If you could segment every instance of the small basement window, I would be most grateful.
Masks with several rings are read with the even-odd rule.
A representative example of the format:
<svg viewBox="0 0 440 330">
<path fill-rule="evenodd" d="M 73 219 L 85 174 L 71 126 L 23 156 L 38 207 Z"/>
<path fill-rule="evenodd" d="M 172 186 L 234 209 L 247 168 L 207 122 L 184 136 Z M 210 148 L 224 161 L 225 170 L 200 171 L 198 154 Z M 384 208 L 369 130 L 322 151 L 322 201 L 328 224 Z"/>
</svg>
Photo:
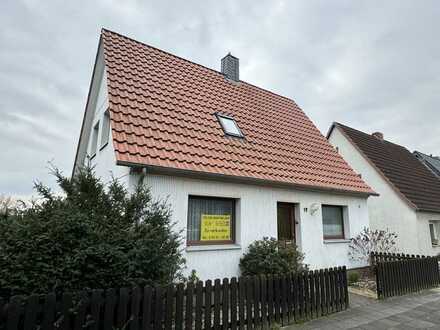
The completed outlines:
<svg viewBox="0 0 440 330">
<path fill-rule="evenodd" d="M 99 132 L 99 122 L 97 122 L 94 127 L 93 130 L 92 135 L 92 139 L 90 149 L 90 156 L 93 157 L 96 155 L 98 138 Z"/>
<path fill-rule="evenodd" d="M 101 137 L 101 145 L 100 149 L 102 149 L 108 144 L 110 131 L 110 118 L 108 110 L 104 113 L 103 119 Z"/>
<path fill-rule="evenodd" d="M 236 122 L 233 118 L 226 116 L 217 114 L 217 117 L 225 133 L 226 134 L 231 136 L 240 137 L 240 138 L 244 137 Z"/>
<path fill-rule="evenodd" d="M 233 244 L 235 240 L 235 216 L 236 200 L 229 198 L 206 197 L 196 196 L 189 196 L 188 207 L 187 245 L 202 245 Z"/>
</svg>

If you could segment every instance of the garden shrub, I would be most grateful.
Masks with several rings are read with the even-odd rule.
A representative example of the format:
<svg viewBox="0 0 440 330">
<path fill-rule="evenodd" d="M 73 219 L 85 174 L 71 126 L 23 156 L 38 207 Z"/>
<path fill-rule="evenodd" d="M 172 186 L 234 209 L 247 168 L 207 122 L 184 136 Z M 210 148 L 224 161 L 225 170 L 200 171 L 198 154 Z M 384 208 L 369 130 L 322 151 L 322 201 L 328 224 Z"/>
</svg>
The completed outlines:
<svg viewBox="0 0 440 330">
<path fill-rule="evenodd" d="M 398 237 L 396 233 L 392 232 L 388 229 L 384 230 L 373 230 L 369 228 L 365 227 L 357 236 L 351 239 L 349 246 L 349 251 L 348 253 L 351 260 L 363 263 L 370 263 L 370 256 L 372 252 L 392 253 L 396 251 L 397 237 Z"/>
<path fill-rule="evenodd" d="M 258 240 L 249 245 L 248 251 L 247 251 L 240 260 L 240 264 L 239 264 L 242 275 L 246 276 L 250 275 L 269 274 L 295 273 L 307 270 L 307 266 L 303 263 L 304 255 L 298 249 L 296 245 L 289 245 L 285 246 L 280 244 L 275 238 L 264 237 L 262 240 Z"/>
<path fill-rule="evenodd" d="M 359 281 L 360 277 L 360 276 L 359 272 L 355 271 L 350 271 L 348 274 L 348 284 L 350 284 L 350 285 L 354 283 L 357 283 Z"/>
<path fill-rule="evenodd" d="M 54 173 L 63 194 L 56 194 L 40 182 L 34 186 L 41 197 L 40 201 L 23 210 L 5 218 L 0 221 L 0 287 L 10 289 L 14 293 L 44 293 L 50 291 L 74 291 L 78 290 L 153 284 L 165 285 L 180 277 L 184 262 L 180 248 L 181 239 L 180 234 L 173 231 L 170 208 L 164 201 L 153 201 L 149 189 L 140 183 L 135 189 L 133 193 L 129 193 L 123 185 L 114 179 L 106 186 L 96 177 L 92 168 L 86 167 L 71 179 L 66 178 L 55 168 Z"/>
</svg>

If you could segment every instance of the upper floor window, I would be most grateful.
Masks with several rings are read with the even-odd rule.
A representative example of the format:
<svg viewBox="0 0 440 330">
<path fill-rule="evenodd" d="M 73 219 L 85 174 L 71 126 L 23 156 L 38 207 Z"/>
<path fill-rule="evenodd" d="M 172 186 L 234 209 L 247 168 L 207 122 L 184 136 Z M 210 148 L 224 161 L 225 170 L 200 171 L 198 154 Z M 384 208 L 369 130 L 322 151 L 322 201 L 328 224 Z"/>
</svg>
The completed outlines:
<svg viewBox="0 0 440 330">
<path fill-rule="evenodd" d="M 344 214 L 342 206 L 326 205 L 322 205 L 323 234 L 325 240 L 328 239 L 345 239 L 344 226 Z"/>
<path fill-rule="evenodd" d="M 218 119 L 225 133 L 226 134 L 231 136 L 240 137 L 240 138 L 244 137 L 241 131 L 236 122 L 233 118 L 226 116 L 217 114 Z"/>
<path fill-rule="evenodd" d="M 104 113 L 103 118 L 102 128 L 101 135 L 101 140 L 100 147 L 101 149 L 105 147 L 108 144 L 110 132 L 110 119 L 109 112 L 108 110 Z"/>
<path fill-rule="evenodd" d="M 90 156 L 93 157 L 96 155 L 98 138 L 99 132 L 99 121 L 98 121 L 93 128 L 92 135 L 92 137 L 90 149 Z"/>
</svg>

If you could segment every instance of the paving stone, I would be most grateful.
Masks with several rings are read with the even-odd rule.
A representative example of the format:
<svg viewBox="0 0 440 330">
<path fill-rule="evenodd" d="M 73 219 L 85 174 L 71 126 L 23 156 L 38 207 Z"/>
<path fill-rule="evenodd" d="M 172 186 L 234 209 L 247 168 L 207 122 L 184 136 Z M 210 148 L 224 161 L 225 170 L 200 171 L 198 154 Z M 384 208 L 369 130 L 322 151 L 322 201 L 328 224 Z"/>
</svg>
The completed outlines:
<svg viewBox="0 0 440 330">
<path fill-rule="evenodd" d="M 368 330 L 397 329 L 401 330 L 410 329 L 440 329 L 440 289 L 433 292 L 429 292 L 401 297 L 397 297 L 383 301 L 374 300 L 370 301 L 364 301 L 365 305 L 360 305 L 348 309 L 348 310 L 313 320 L 304 324 L 287 327 L 284 329 L 359 329 Z"/>
<path fill-rule="evenodd" d="M 438 328 L 439 326 L 439 324 L 436 325 L 436 324 L 422 320 L 414 320 L 407 325 L 416 329 L 421 329 Z"/>
<path fill-rule="evenodd" d="M 391 316 L 388 318 L 394 321 L 403 323 L 404 322 L 409 322 L 413 320 L 413 318 L 407 315 L 403 314 L 398 314 Z"/>
</svg>

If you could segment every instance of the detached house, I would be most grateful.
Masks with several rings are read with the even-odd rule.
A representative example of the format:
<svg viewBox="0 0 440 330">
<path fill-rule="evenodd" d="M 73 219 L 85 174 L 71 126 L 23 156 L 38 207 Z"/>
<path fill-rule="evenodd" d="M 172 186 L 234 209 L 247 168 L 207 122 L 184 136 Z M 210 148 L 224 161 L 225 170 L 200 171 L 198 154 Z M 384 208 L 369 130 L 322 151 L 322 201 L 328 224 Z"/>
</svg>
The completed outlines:
<svg viewBox="0 0 440 330">
<path fill-rule="evenodd" d="M 239 271 L 239 259 L 250 243 L 265 236 L 272 236 L 290 243 L 296 243 L 306 255 L 306 260 L 313 268 L 340 265 L 356 266 L 347 257 L 348 240 L 368 224 L 367 198 L 374 193 L 337 153 L 294 101 L 245 82 L 239 79 L 239 60 L 229 54 L 221 60 L 221 72 L 210 69 L 107 30 L 102 30 L 75 162 L 74 171 L 88 161 L 94 165 L 98 174 L 105 179 L 113 175 L 130 187 L 137 183 L 141 173 L 145 175 L 144 184 L 149 186 L 154 197 L 167 199 L 172 209 L 177 228 L 184 233 L 184 251 L 189 271 L 194 268 L 202 279 L 237 275 Z"/>
<path fill-rule="evenodd" d="M 331 127 L 328 134 L 328 140 L 352 167 L 380 196 L 368 199 L 370 224 L 373 229 L 389 229 L 398 234 L 398 247 L 401 251 L 412 254 L 435 255 L 440 254 L 440 180 L 408 150 L 404 147 L 385 140 L 382 133 L 368 134 L 335 122 Z"/>
</svg>

